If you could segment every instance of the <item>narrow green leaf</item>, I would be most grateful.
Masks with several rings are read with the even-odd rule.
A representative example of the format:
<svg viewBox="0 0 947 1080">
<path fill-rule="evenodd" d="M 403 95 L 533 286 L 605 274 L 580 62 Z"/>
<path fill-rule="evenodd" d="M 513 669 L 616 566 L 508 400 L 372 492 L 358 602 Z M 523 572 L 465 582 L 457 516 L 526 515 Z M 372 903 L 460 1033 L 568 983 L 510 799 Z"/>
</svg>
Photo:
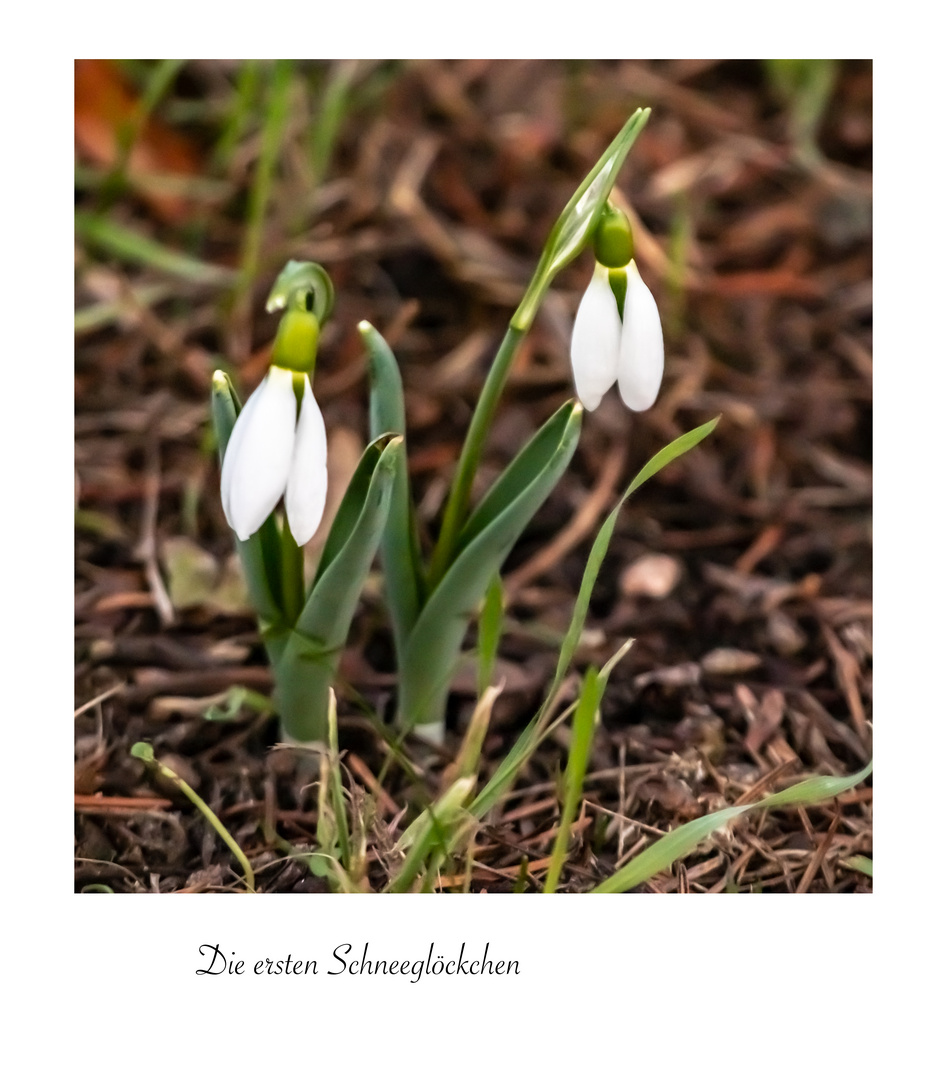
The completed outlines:
<svg viewBox="0 0 947 1080">
<path fill-rule="evenodd" d="M 424 575 L 414 509 L 410 491 L 406 445 L 402 444 L 398 452 L 390 511 L 380 547 L 387 603 L 391 617 L 399 665 L 410 634 L 424 601 Z M 381 334 L 364 320 L 359 327 L 369 358 L 370 400 L 369 420 L 371 436 L 376 438 L 387 432 L 405 435 L 406 424 L 402 381 L 395 356 Z"/>
<path fill-rule="evenodd" d="M 719 422 L 720 416 L 678 437 L 653 456 L 642 468 L 630 483 L 623 496 L 623 502 L 646 481 L 674 460 L 697 445 L 713 431 Z"/>
<path fill-rule="evenodd" d="M 401 676 L 399 708 L 402 722 L 408 727 L 444 719 L 430 713 L 437 711 L 448 686 L 467 627 L 492 578 L 497 574 L 519 536 L 552 490 L 571 460 L 580 434 L 582 408 L 569 402 L 542 428 L 500 478 L 474 515 L 478 530 L 470 529 L 465 544 L 419 615 L 407 645 Z M 542 461 L 537 461 L 531 446 L 537 439 L 551 450 Z M 484 504 L 490 508 L 491 514 L 480 513 Z M 522 465 L 522 461 L 528 462 L 532 471 Z"/>
<path fill-rule="evenodd" d="M 284 731 L 298 741 L 327 740 L 329 691 L 361 592 L 379 543 L 388 512 L 400 436 L 384 436 L 368 446 L 340 506 L 324 551 L 319 572 L 294 629 L 289 633 L 274 672 L 277 685 L 277 703 Z"/>
<path fill-rule="evenodd" d="M 269 80 L 262 109 L 262 125 L 259 151 L 247 202 L 247 218 L 243 232 L 243 242 L 234 298 L 234 305 L 239 311 L 247 301 L 251 285 L 259 267 L 266 213 L 280 152 L 284 145 L 283 136 L 290 111 L 295 61 L 284 59 L 275 61 L 266 73 Z"/>
<path fill-rule="evenodd" d="M 818 776 L 810 778 L 782 791 L 766 797 L 754 805 L 759 808 L 768 808 L 787 805 L 814 804 L 836 797 L 862 781 L 872 772 L 872 762 L 851 777 Z"/>
<path fill-rule="evenodd" d="M 483 696 L 491 682 L 503 629 L 504 599 L 502 580 L 497 572 L 487 589 L 480 615 L 478 641 L 478 696 Z"/>
<path fill-rule="evenodd" d="M 374 440 L 366 447 L 352 476 L 335 515 L 318 564 L 313 583 L 314 587 L 353 537 L 364 509 L 370 488 L 383 451 L 392 438 L 388 436 Z"/>
<path fill-rule="evenodd" d="M 575 414 L 575 423 L 580 423 L 581 407 L 569 400 L 537 431 L 493 484 L 477 506 L 471 512 L 458 537 L 457 552 L 462 551 L 518 498 L 524 489 L 548 464 L 555 454 L 562 441 L 564 429 Z"/>
<path fill-rule="evenodd" d="M 175 784 L 200 812 L 232 852 L 243 869 L 246 879 L 247 891 L 252 893 L 255 889 L 254 871 L 246 856 L 233 837 L 214 812 L 192 787 L 171 768 L 155 757 L 152 745 L 144 742 L 138 742 L 131 747 L 130 754 L 143 761 L 150 767 Z"/>
<path fill-rule="evenodd" d="M 352 85 L 358 71 L 358 61 L 340 60 L 334 63 L 323 90 L 320 106 L 315 114 L 310 141 L 313 186 L 318 187 L 322 182 L 328 168 L 339 131 L 349 106 Z"/>
<path fill-rule="evenodd" d="M 209 703 L 203 714 L 205 720 L 213 722 L 230 722 L 238 719 L 246 709 L 253 711 L 257 716 L 270 715 L 274 712 L 272 702 L 265 696 L 244 686 L 233 686 L 214 697 L 213 701 Z"/>
<path fill-rule="evenodd" d="M 544 715 L 541 710 L 530 721 L 520 734 L 511 749 L 470 805 L 470 813 L 479 820 L 498 802 L 513 783 L 517 774 L 542 741 L 548 731 L 541 724 Z M 577 705 L 573 704 L 566 711 L 565 715 L 571 713 Z"/>
<path fill-rule="evenodd" d="M 604 685 L 594 667 L 587 671 L 582 688 L 572 727 L 572 742 L 566 768 L 564 798 L 560 821 L 544 886 L 544 893 L 554 893 L 568 852 L 571 830 L 581 798 L 595 728 L 595 724 Z"/>
<path fill-rule="evenodd" d="M 445 794 L 408 826 L 398 843 L 398 848 L 407 852 L 407 857 L 400 871 L 390 885 L 388 891 L 396 893 L 407 891 L 415 881 L 422 869 L 425 860 L 438 845 L 446 856 L 448 838 L 463 812 L 463 805 L 473 789 L 475 782 L 474 777 L 464 777 L 455 781 Z"/>
<path fill-rule="evenodd" d="M 228 173 L 232 156 L 246 129 L 257 112 L 258 91 L 261 81 L 262 68 L 260 60 L 248 60 L 238 68 L 235 88 L 230 100 L 219 137 L 213 151 L 213 160 L 222 172 Z"/>
<path fill-rule="evenodd" d="M 350 869 L 350 841 L 338 743 L 338 724 L 335 692 L 330 687 L 328 713 L 329 765 L 331 776 L 331 792 L 333 811 L 336 823 L 337 838 L 341 863 L 346 870 Z"/>
<path fill-rule="evenodd" d="M 523 730 L 511 749 L 472 803 L 469 809 L 472 815 L 480 820 L 494 806 L 512 785 L 518 772 L 553 727 L 546 724 L 553 697 L 550 696 Z M 634 640 L 627 640 L 606 663 L 599 674 L 600 698 L 603 694 L 612 670 L 632 646 Z M 577 701 L 563 713 L 561 719 L 565 718 L 577 707 Z"/>
<path fill-rule="evenodd" d="M 813 805 L 834 797 L 862 782 L 871 772 L 873 764 L 869 763 L 865 768 L 853 775 L 845 777 L 814 777 L 754 803 L 743 806 L 725 808 L 678 827 L 657 841 L 594 889 L 593 893 L 619 893 L 628 891 L 669 867 L 673 862 L 688 855 L 706 838 L 733 819 L 753 811 L 770 807 L 792 805 Z"/>
<path fill-rule="evenodd" d="M 466 777 L 476 778 L 479 770 L 481 752 L 491 718 L 493 707 L 502 690 L 502 686 L 494 686 L 486 689 L 480 696 L 475 707 L 460 747 L 452 766 L 454 775 L 459 778 Z"/>
<path fill-rule="evenodd" d="M 74 331 L 76 335 L 92 332 L 121 319 L 126 315 L 134 313 L 137 307 L 150 308 L 173 295 L 175 290 L 165 283 L 155 285 L 134 287 L 130 291 L 130 297 L 122 296 L 115 300 L 105 301 L 92 304 L 76 312 L 74 318 Z"/>
<path fill-rule="evenodd" d="M 634 639 L 628 639 L 609 659 L 600 671 L 598 678 L 600 690 L 600 700 L 603 695 L 612 671 L 616 665 L 620 662 L 630 649 L 634 643 Z"/>
<path fill-rule="evenodd" d="M 864 874 L 869 877 L 873 877 L 873 864 L 871 859 L 863 855 L 854 855 L 847 859 L 841 860 L 839 865 L 856 871 Z"/>
<path fill-rule="evenodd" d="M 77 233 L 82 240 L 99 248 L 108 254 L 132 263 L 148 266 L 172 276 L 197 284 L 223 286 L 233 283 L 237 275 L 230 269 L 205 263 L 169 248 L 107 218 L 80 211 L 75 214 L 75 226 Z"/>
<path fill-rule="evenodd" d="M 555 678 L 547 700 L 551 699 L 557 692 L 572 659 L 584 626 L 592 593 L 621 509 L 627 499 L 647 480 L 672 461 L 696 445 L 715 429 L 719 417 L 679 437 L 652 457 L 634 478 L 611 513 L 603 524 L 596 537 L 584 572 L 569 628 L 560 651 Z"/>
</svg>

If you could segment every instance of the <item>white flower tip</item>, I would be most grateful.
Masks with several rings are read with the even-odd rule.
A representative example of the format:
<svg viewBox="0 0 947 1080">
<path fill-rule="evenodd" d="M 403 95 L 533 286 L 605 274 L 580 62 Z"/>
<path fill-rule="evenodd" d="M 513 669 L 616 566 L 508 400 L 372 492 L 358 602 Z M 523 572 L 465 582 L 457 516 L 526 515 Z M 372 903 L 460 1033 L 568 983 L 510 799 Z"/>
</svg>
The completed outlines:
<svg viewBox="0 0 947 1080">
<path fill-rule="evenodd" d="M 658 309 L 652 294 L 641 278 L 634 261 L 629 263 L 618 375 L 619 392 L 626 406 L 635 411 L 644 411 L 654 404 L 662 381 L 664 365 L 664 342 Z"/>
<path fill-rule="evenodd" d="M 276 505 L 286 486 L 293 452 L 296 403 L 292 387 L 292 372 L 272 367 L 264 380 L 251 396 L 237 418 L 225 453 L 221 477 L 222 504 L 229 525 L 241 540 L 246 540 L 259 529 Z"/>
<path fill-rule="evenodd" d="M 298 545 L 302 546 L 310 540 L 315 533 L 323 517 L 327 493 L 327 441 L 324 420 L 312 392 L 308 377 L 306 376 L 299 418 L 297 423 L 292 457 L 285 494 L 286 513 L 292 535 Z"/>
<path fill-rule="evenodd" d="M 597 408 L 603 396 L 616 380 L 619 362 L 619 346 L 622 330 L 617 305 L 609 283 L 608 271 L 597 263 L 592 279 L 579 305 L 573 329 L 570 353 L 576 394 L 585 409 L 592 412 Z"/>
<path fill-rule="evenodd" d="M 601 402 L 603 395 L 602 393 L 592 394 L 587 389 L 583 392 L 579 393 L 577 388 L 577 395 L 581 405 L 587 412 L 591 412 L 598 408 Z"/>
</svg>

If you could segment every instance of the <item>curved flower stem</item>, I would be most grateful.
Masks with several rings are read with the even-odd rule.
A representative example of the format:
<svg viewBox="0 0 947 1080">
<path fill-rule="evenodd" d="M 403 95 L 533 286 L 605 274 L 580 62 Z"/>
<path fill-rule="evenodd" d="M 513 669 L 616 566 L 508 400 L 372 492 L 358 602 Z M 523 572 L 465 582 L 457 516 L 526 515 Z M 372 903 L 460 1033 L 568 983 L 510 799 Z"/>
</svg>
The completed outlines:
<svg viewBox="0 0 947 1080">
<path fill-rule="evenodd" d="M 137 742 L 130 750 L 131 755 L 143 761 L 176 785 L 189 800 L 193 803 L 222 839 L 240 864 L 244 872 L 248 892 L 253 893 L 255 889 L 255 874 L 248 859 L 233 837 L 207 803 L 173 770 L 155 757 L 152 746 L 144 742 Z"/>
<path fill-rule="evenodd" d="M 451 487 L 438 540 L 433 553 L 428 574 L 428 588 L 433 589 L 449 567 L 455 553 L 455 545 L 468 511 L 470 494 L 485 440 L 518 347 L 529 328 L 515 329 L 511 324 L 507 330 L 487 377 L 468 430 Z"/>
<path fill-rule="evenodd" d="M 590 237 L 613 186 L 618 172 L 632 145 L 649 118 L 650 109 L 639 109 L 629 119 L 572 196 L 553 227 L 523 299 L 513 316 L 490 370 L 470 424 L 452 484 L 441 528 L 428 573 L 428 586 L 431 591 L 444 575 L 456 553 L 456 543 L 467 513 L 472 486 L 483 445 L 519 343 L 529 330 L 541 303 L 556 274 L 580 252 Z"/>
</svg>

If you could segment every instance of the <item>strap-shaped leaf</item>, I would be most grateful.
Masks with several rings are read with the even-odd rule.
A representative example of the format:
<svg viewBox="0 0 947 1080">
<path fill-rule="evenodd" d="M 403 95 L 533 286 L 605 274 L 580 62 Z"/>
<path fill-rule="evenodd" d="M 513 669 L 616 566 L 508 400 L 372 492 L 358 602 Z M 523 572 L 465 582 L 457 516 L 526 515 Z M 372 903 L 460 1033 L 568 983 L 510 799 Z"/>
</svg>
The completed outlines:
<svg viewBox="0 0 947 1080">
<path fill-rule="evenodd" d="M 485 592 L 515 543 L 564 472 L 574 452 L 581 429 L 582 408 L 570 401 L 549 420 L 504 472 L 472 516 L 471 525 L 462 532 L 466 542 L 422 610 L 409 639 L 401 669 L 400 719 L 408 727 L 441 719 L 431 714 L 445 695 L 467 626 Z"/>
<path fill-rule="evenodd" d="M 576 408 L 573 402 L 567 402 L 543 425 L 494 483 L 471 514 L 462 529 L 458 541 L 458 552 L 466 547 L 521 494 L 526 486 L 539 474 L 552 458 L 560 445 L 566 425 Z"/>
<path fill-rule="evenodd" d="M 368 445 L 347 490 L 329 536 L 316 579 L 294 629 L 279 643 L 281 655 L 274 671 L 277 687 L 276 701 L 285 733 L 300 741 L 327 740 L 329 690 L 334 679 L 338 658 L 347 638 L 351 621 L 387 520 L 400 436 L 386 435 Z"/>
<path fill-rule="evenodd" d="M 372 442 L 365 450 L 347 489 L 327 539 L 315 580 L 296 625 L 297 630 L 331 648 L 343 643 L 365 579 L 380 541 L 388 513 L 401 436 L 386 434 Z"/>
<path fill-rule="evenodd" d="M 398 450 L 389 515 L 381 540 L 380 553 L 384 574 L 386 598 L 392 621 L 397 653 L 400 659 L 424 601 L 424 576 L 414 510 L 410 492 L 406 446 L 402 443 Z M 402 381 L 395 356 L 381 334 L 364 320 L 358 327 L 368 352 L 370 384 L 370 432 L 374 439 L 387 432 L 405 435 L 406 425 Z"/>
</svg>

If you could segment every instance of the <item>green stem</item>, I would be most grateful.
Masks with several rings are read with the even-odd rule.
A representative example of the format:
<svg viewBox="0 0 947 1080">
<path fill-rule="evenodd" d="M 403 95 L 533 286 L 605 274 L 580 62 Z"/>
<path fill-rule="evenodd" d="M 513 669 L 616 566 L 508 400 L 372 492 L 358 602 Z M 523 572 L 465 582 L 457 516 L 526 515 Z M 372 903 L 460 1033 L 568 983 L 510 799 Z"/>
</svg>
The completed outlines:
<svg viewBox="0 0 947 1080">
<path fill-rule="evenodd" d="M 455 553 L 456 542 L 467 514 L 471 490 L 484 443 L 518 347 L 529 328 L 528 324 L 521 329 L 508 328 L 489 372 L 468 430 L 454 477 L 437 543 L 432 558 L 428 576 L 429 592 L 433 590 L 450 565 Z"/>
<path fill-rule="evenodd" d="M 291 533 L 288 519 L 285 519 L 280 533 L 281 548 L 280 569 L 283 612 L 288 623 L 294 625 L 302 610 L 304 600 L 303 553 Z"/>
<path fill-rule="evenodd" d="M 341 865 L 347 873 L 351 873 L 351 852 L 349 840 L 348 824 L 341 771 L 338 743 L 338 725 L 335 693 L 330 689 L 328 715 L 328 725 L 331 779 L 331 796 L 336 823 L 336 833 Z"/>
<path fill-rule="evenodd" d="M 155 757 L 152 746 L 148 743 L 138 742 L 131 749 L 130 754 L 154 768 L 167 779 L 173 782 L 204 816 L 228 847 L 240 864 L 244 872 L 248 892 L 255 892 L 255 875 L 247 857 L 218 817 L 200 796 L 175 772 Z"/>
</svg>

